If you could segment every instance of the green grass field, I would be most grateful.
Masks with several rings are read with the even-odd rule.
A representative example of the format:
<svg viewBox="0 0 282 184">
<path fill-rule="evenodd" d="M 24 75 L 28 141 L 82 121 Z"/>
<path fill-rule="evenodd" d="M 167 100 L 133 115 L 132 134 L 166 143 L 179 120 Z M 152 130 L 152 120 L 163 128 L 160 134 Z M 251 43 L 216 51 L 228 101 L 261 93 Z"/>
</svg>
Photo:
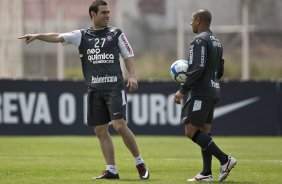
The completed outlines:
<svg viewBox="0 0 282 184">
<path fill-rule="evenodd" d="M 105 166 L 96 136 L 35 136 L 25 137 L 21 136 L 13 137 L 2 137 L 0 139 L 0 184 L 43 184 L 47 183 L 58 184 L 76 184 L 80 183 L 87 184 L 100 183 L 138 183 L 167 184 L 187 183 L 186 179 L 193 176 L 200 171 L 202 162 L 199 148 L 185 137 L 171 136 L 137 136 L 137 142 L 144 158 L 151 173 L 150 179 L 146 181 L 139 181 L 133 158 L 122 142 L 121 138 L 116 136 L 113 137 L 116 150 L 116 162 L 121 179 L 118 181 L 92 180 L 92 177 L 99 175 Z M 253 183 L 271 184 L 282 183 L 282 137 L 215 137 L 214 140 L 224 151 L 235 157 L 238 161 L 236 166 L 224 183 L 255 184 Z M 219 164 L 217 160 L 213 158 L 213 175 L 217 180 L 219 169 Z"/>
</svg>

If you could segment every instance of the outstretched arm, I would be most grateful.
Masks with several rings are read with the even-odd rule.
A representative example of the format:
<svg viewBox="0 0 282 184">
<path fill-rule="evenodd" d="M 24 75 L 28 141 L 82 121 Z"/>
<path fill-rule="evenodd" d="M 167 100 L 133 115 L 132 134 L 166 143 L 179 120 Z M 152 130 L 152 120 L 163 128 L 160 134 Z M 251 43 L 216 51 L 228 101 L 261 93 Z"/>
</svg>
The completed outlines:
<svg viewBox="0 0 282 184">
<path fill-rule="evenodd" d="M 58 33 L 43 33 L 39 34 L 28 34 L 17 38 L 20 39 L 25 39 L 26 44 L 27 44 L 37 39 L 38 40 L 39 40 L 47 42 L 56 43 L 60 42 L 64 42 L 64 38 Z"/>
</svg>

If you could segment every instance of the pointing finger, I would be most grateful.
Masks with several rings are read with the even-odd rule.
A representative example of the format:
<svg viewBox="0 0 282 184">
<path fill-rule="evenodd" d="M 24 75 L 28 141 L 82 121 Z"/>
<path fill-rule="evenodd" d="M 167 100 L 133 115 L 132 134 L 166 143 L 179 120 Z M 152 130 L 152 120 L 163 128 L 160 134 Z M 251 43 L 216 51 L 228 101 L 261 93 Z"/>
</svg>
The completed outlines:
<svg viewBox="0 0 282 184">
<path fill-rule="evenodd" d="M 17 39 L 22 39 L 26 38 L 26 34 L 25 36 L 18 37 Z"/>
</svg>

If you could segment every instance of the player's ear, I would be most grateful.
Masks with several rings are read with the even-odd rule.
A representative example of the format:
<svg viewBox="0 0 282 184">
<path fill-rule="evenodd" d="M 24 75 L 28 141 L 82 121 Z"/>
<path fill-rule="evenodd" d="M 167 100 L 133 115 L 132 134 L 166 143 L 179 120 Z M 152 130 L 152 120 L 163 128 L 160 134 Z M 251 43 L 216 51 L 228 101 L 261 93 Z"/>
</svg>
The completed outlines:
<svg viewBox="0 0 282 184">
<path fill-rule="evenodd" d="M 199 18 L 198 16 L 196 20 L 199 25 L 201 22 L 200 16 Z"/>
<path fill-rule="evenodd" d="M 91 11 L 90 14 L 93 20 L 94 17 L 95 19 L 96 13 L 94 11 Z"/>
</svg>

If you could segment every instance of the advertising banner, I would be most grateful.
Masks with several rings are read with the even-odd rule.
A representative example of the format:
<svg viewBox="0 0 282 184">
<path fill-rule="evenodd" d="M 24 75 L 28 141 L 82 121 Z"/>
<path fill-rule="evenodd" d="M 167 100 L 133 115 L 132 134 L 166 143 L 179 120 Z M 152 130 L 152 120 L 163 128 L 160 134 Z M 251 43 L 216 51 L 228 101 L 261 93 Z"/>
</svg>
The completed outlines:
<svg viewBox="0 0 282 184">
<path fill-rule="evenodd" d="M 34 81 L 0 80 L 0 135 L 88 135 L 93 134 L 93 127 L 88 127 L 86 124 L 87 87 L 83 81 Z M 222 96 L 215 109 L 212 135 L 281 135 L 281 100 L 282 94 L 279 82 L 237 82 L 234 81 L 230 82 L 223 82 L 221 86 Z M 175 104 L 173 100 L 174 94 L 180 86 L 174 82 L 139 82 L 139 88 L 137 93 L 127 93 L 127 115 L 128 125 L 135 134 L 146 135 L 184 135 L 184 125 L 180 124 L 181 105 Z M 111 133 L 115 132 L 111 129 Z"/>
</svg>

